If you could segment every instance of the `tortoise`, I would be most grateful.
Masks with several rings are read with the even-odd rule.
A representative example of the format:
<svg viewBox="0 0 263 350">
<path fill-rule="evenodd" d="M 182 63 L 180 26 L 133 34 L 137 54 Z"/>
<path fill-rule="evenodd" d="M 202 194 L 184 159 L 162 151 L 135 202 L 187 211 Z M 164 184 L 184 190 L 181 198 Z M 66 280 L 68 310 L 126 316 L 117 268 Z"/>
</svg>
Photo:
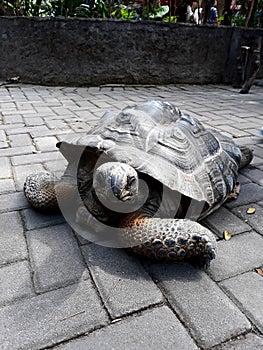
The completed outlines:
<svg viewBox="0 0 263 350">
<path fill-rule="evenodd" d="M 59 181 L 54 181 L 51 174 L 45 172 L 27 176 L 23 191 L 30 204 L 36 209 L 52 211 L 62 207 L 66 202 L 70 212 L 74 202 L 76 208 L 74 215 L 76 223 L 97 234 L 116 241 L 123 247 L 143 256 L 163 260 L 181 260 L 194 258 L 202 265 L 209 267 L 211 261 L 216 256 L 216 241 L 213 233 L 198 222 L 218 208 L 235 192 L 239 170 L 249 164 L 252 158 L 252 152 L 246 147 L 241 148 L 230 138 L 213 129 L 208 129 L 197 119 L 183 112 L 172 103 L 152 100 L 138 105 L 127 107 L 118 113 L 108 112 L 101 118 L 96 126 L 86 134 L 74 136 L 70 141 L 58 142 L 57 147 L 68 162 L 65 172 Z"/>
</svg>

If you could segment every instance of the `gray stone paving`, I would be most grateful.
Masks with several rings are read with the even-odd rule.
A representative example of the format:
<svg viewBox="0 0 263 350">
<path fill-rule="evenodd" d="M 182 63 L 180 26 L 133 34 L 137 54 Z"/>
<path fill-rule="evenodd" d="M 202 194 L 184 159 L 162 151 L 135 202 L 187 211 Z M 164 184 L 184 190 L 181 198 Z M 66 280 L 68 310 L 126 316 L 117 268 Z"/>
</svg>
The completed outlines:
<svg viewBox="0 0 263 350">
<path fill-rule="evenodd" d="M 143 268 L 137 259 L 128 255 L 125 251 L 108 248 L 93 244 L 83 245 L 82 249 L 88 267 L 104 303 L 112 319 L 114 319 L 156 304 L 161 304 L 163 300 L 163 296 L 161 292 Z M 109 290 L 114 289 L 114 293 L 109 299 Z"/>
<path fill-rule="evenodd" d="M 224 281 L 219 284 L 230 294 L 230 295 L 236 299 L 236 303 L 238 304 L 240 308 L 252 321 L 260 331 L 262 334 L 263 330 L 263 306 L 261 301 L 262 299 L 259 292 L 263 287 L 263 280 L 261 276 L 255 272 L 246 272 L 248 273 L 241 274 L 237 276 Z M 249 290 L 247 290 L 247 286 L 249 286 Z"/>
<path fill-rule="evenodd" d="M 208 275 L 187 264 L 161 264 L 152 264 L 150 270 L 162 289 L 170 304 L 180 319 L 187 327 L 190 333 L 200 346 L 207 349 L 236 335 L 250 330 L 251 326 L 247 319 L 228 297 L 222 291 L 215 282 L 210 279 Z"/>
<path fill-rule="evenodd" d="M 198 348 L 180 322 L 168 307 L 164 306 L 159 308 L 151 310 L 150 312 L 147 311 L 135 317 L 129 317 L 120 322 L 101 329 L 92 333 L 90 336 L 87 336 L 58 347 L 57 350 L 84 350 L 88 349 L 99 350 L 106 350 L 111 349 L 118 350 L 129 349 L 133 350 L 144 349 L 151 350 L 168 349 L 172 350 L 176 349 L 185 350 L 197 350 Z M 114 337 L 111 336 L 114 332 Z M 164 338 L 167 340 L 164 342 Z"/>
<path fill-rule="evenodd" d="M 57 226 L 48 227 L 36 230 L 28 231 L 26 235 L 29 251 L 29 255 L 33 271 L 33 280 L 36 292 L 40 293 L 74 283 L 83 278 L 87 277 L 88 273 L 85 267 L 84 261 L 77 245 L 76 239 L 68 225 L 55 225 Z"/>
<path fill-rule="evenodd" d="M 263 349 L 263 308 L 262 297 L 263 277 L 255 271 L 263 265 L 263 140 L 259 135 L 259 130 L 263 125 L 263 88 L 254 86 L 248 95 L 241 95 L 229 86 L 107 86 L 86 88 L 19 85 L 0 86 L 0 220 L 1 224 L 0 267 L 0 350 L 21 349 L 36 350 L 47 349 L 125 349 L 236 350 Z M 241 191 L 238 199 L 227 203 L 203 222 L 216 234 L 218 241 L 218 256 L 206 272 L 186 263 L 155 263 L 141 260 L 125 252 L 92 244 L 74 233 L 60 214 L 40 214 L 31 209 L 25 199 L 22 191 L 24 178 L 27 174 L 44 169 L 60 175 L 66 164 L 56 149 L 55 143 L 77 133 L 85 133 L 105 111 L 121 109 L 127 105 L 151 99 L 162 99 L 173 102 L 180 108 L 203 121 L 207 126 L 214 127 L 231 136 L 239 145 L 249 145 L 254 151 L 253 163 L 240 174 Z M 222 238 L 225 229 L 233 235 L 228 242 Z M 248 206 L 256 209 L 255 214 L 247 214 Z"/>
</svg>

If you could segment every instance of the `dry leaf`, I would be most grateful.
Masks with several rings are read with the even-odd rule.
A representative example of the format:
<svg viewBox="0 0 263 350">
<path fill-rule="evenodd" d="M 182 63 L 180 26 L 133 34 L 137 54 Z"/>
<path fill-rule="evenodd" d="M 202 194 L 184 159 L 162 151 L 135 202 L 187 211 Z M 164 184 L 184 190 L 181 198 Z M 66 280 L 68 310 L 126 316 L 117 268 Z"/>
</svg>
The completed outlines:
<svg viewBox="0 0 263 350">
<path fill-rule="evenodd" d="M 40 154 L 41 152 L 42 151 L 34 150 L 31 152 L 34 154 Z"/>
<path fill-rule="evenodd" d="M 257 268 L 256 271 L 259 275 L 263 277 L 263 267 L 259 268 Z"/>
<path fill-rule="evenodd" d="M 229 195 L 228 198 L 233 199 L 237 199 L 238 196 L 240 192 L 240 185 L 241 184 L 237 183 L 233 190 Z"/>
<path fill-rule="evenodd" d="M 224 239 L 227 241 L 231 239 L 231 235 L 229 231 L 225 230 L 224 229 L 223 236 L 224 234 Z"/>
<path fill-rule="evenodd" d="M 247 209 L 246 213 L 249 214 L 254 214 L 256 210 L 255 208 L 251 207 Z"/>
</svg>

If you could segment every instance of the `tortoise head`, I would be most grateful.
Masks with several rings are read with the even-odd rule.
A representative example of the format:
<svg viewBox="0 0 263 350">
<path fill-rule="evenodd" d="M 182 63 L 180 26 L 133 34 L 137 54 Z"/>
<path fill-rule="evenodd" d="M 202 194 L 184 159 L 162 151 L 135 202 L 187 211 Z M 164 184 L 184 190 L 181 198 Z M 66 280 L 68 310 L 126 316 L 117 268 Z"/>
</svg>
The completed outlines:
<svg viewBox="0 0 263 350">
<path fill-rule="evenodd" d="M 127 164 L 119 162 L 108 162 L 101 165 L 95 170 L 93 180 L 93 186 L 99 198 L 101 198 L 112 201 L 116 202 L 116 199 L 124 202 L 133 199 L 137 196 L 138 192 L 138 175 L 135 169 Z"/>
</svg>

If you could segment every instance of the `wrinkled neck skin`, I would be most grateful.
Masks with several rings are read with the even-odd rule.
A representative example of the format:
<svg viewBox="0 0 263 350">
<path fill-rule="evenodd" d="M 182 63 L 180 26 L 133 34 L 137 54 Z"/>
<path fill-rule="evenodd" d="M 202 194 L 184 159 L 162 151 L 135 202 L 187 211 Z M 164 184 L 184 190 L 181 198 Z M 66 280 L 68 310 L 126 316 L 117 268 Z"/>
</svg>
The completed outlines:
<svg viewBox="0 0 263 350">
<path fill-rule="evenodd" d="M 139 179 L 144 180 L 148 187 L 148 196 L 146 200 L 140 208 L 134 211 L 132 209 L 128 212 L 122 213 L 110 209 L 102 204 L 98 198 L 93 187 L 89 192 L 88 196 L 85 196 L 85 205 L 92 215 L 93 215 L 100 221 L 106 223 L 108 225 L 117 227 L 124 218 L 129 215 L 136 217 L 138 216 L 165 218 L 175 218 L 182 219 L 187 218 L 195 221 L 199 219 L 202 213 L 205 208 L 204 203 L 199 203 L 195 200 L 195 204 L 192 199 L 177 192 L 164 187 L 163 184 L 147 175 L 143 174 L 139 174 Z M 126 204 L 128 204 L 127 200 Z"/>
<path fill-rule="evenodd" d="M 110 205 L 107 207 L 100 202 L 93 187 L 91 189 L 88 195 L 85 196 L 84 204 L 92 215 L 93 215 L 100 221 L 106 223 L 111 226 L 117 226 L 124 217 L 128 215 L 142 215 L 148 217 L 153 217 L 158 210 L 162 199 L 162 184 L 146 175 L 141 175 L 140 173 L 139 178 L 144 180 L 147 184 L 149 193 L 147 198 L 143 205 L 138 209 L 134 211 L 132 210 L 128 212 L 121 213 L 117 211 L 110 209 Z M 124 204 L 129 204 L 128 201 Z M 132 208 L 132 202 L 130 207 Z"/>
</svg>

